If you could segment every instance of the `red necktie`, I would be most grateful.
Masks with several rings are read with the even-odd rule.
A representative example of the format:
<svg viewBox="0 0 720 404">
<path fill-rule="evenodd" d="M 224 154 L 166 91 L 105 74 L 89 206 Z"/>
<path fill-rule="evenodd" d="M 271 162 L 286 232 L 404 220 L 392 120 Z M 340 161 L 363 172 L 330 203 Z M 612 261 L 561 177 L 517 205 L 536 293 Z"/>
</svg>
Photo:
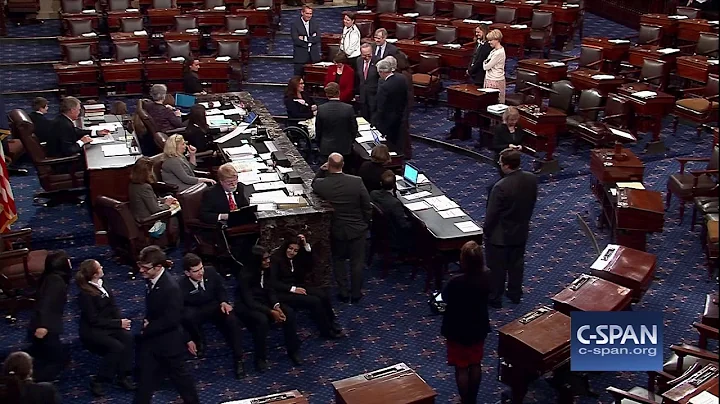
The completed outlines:
<svg viewBox="0 0 720 404">
<path fill-rule="evenodd" d="M 363 70 L 364 76 L 364 78 L 367 79 L 368 70 L 369 66 L 369 62 L 367 61 L 365 61 Z"/>
<path fill-rule="evenodd" d="M 233 211 L 237 209 L 237 206 L 231 193 L 228 193 L 228 199 L 230 211 Z"/>
</svg>

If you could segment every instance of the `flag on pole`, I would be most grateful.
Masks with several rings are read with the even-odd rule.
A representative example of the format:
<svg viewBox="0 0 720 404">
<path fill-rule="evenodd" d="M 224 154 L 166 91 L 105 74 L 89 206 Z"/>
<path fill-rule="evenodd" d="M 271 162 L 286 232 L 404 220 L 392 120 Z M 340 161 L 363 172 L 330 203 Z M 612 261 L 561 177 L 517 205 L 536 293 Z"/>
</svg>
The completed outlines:
<svg viewBox="0 0 720 404">
<path fill-rule="evenodd" d="M 9 179 L 9 175 L 5 159 L 3 147 L 0 147 L 0 233 L 6 232 L 9 228 L 17 219 L 17 209 Z M 0 139 L 5 137 L 8 135 L 0 133 Z"/>
</svg>

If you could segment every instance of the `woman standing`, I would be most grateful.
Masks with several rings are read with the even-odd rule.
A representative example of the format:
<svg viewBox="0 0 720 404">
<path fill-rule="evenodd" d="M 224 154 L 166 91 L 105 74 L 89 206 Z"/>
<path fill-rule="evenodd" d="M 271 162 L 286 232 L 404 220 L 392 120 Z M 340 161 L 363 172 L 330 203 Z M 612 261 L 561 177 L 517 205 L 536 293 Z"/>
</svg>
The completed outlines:
<svg viewBox="0 0 720 404">
<path fill-rule="evenodd" d="M 163 154 L 164 161 L 162 165 L 161 173 L 163 181 L 169 184 L 178 186 L 178 191 L 182 191 L 199 182 L 205 182 L 212 186 L 216 183 L 212 179 L 197 177 L 193 171 L 197 165 L 196 156 L 196 148 L 192 146 L 188 146 L 182 135 L 175 134 L 169 137 L 166 141 Z M 187 151 L 188 157 L 184 157 Z"/>
<path fill-rule="evenodd" d="M 484 264 L 483 251 L 480 245 L 473 241 L 469 241 L 462 247 L 460 257 L 460 264 L 463 274 L 455 277 L 450 280 L 442 292 L 442 297 L 446 305 L 441 330 L 441 334 L 447 339 L 447 348 L 448 364 L 455 367 L 455 377 L 462 404 L 475 404 L 482 377 L 482 362 L 484 350 L 484 341 L 490 330 L 489 318 L 487 304 L 488 300 L 490 280 Z"/>
<path fill-rule="evenodd" d="M 348 61 L 348 65 L 355 67 L 357 62 L 357 58 L 360 56 L 361 36 L 359 29 L 355 24 L 355 12 L 343 12 L 343 30 L 340 43 L 339 48 L 347 57 Z"/>
<path fill-rule="evenodd" d="M 0 402 L 12 404 L 16 403 L 31 404 L 57 404 L 61 402 L 61 398 L 54 386 L 50 383 L 42 382 L 37 384 L 33 380 L 33 360 L 31 356 L 24 352 L 18 351 L 10 354 L 4 362 L 2 368 L 2 378 L 0 394 Z"/>
<path fill-rule="evenodd" d="M 491 48 L 490 53 L 483 63 L 483 69 L 486 71 L 484 88 L 494 88 L 499 90 L 499 104 L 505 104 L 505 90 L 506 86 L 505 73 L 506 54 L 501 42 L 503 36 L 500 30 L 494 29 L 488 33 L 486 38 Z"/>
<path fill-rule="evenodd" d="M 294 76 L 289 82 L 285 92 L 284 100 L 289 120 L 299 121 L 312 118 L 317 110 L 317 106 L 311 96 L 304 91 L 304 80 L 299 76 Z"/>
<path fill-rule="evenodd" d="M 133 346 L 133 338 L 130 332 L 131 326 L 131 320 L 121 317 L 120 311 L 108 285 L 102 279 L 104 275 L 103 268 L 96 260 L 89 259 L 82 262 L 75 276 L 75 280 L 80 290 L 78 301 L 80 308 L 80 321 L 79 334 L 81 342 L 91 352 L 99 354 L 103 357 L 97 376 L 91 379 L 90 384 L 91 391 L 96 397 L 104 396 L 104 385 L 115 381 L 121 387 L 127 390 L 134 390 L 135 386 L 129 377 L 132 370 Z"/>
<path fill-rule="evenodd" d="M 183 88 L 185 93 L 194 94 L 206 94 L 203 88 L 203 86 L 199 78 L 198 72 L 200 68 L 200 61 L 196 59 L 192 58 L 186 58 L 183 67 Z"/>
<path fill-rule="evenodd" d="M 347 103 L 351 103 L 354 96 L 354 71 L 347 63 L 346 65 L 347 58 L 344 52 L 341 51 L 336 54 L 334 60 L 335 65 L 328 67 L 325 78 L 324 87 L 331 82 L 334 82 L 338 84 L 340 89 L 340 101 Z"/>
</svg>

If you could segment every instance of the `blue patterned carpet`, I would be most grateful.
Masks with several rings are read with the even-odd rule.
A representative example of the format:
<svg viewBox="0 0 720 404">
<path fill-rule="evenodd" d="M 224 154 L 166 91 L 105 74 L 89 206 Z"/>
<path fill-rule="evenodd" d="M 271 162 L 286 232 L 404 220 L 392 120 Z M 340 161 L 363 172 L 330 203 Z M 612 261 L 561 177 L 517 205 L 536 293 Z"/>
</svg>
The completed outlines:
<svg viewBox="0 0 720 404">
<path fill-rule="evenodd" d="M 228 351 L 218 334 L 211 327 L 207 337 L 212 342 L 207 358 L 190 361 L 204 403 L 215 403 L 297 388 L 310 395 L 311 403 L 333 403 L 330 382 L 402 361 L 414 368 L 438 393 L 438 403 L 457 403 L 453 370 L 446 365 L 444 342 L 439 336 L 440 318 L 429 315 L 421 277 L 411 281 L 409 267 L 394 267 L 388 279 L 380 279 L 378 270 L 374 264 L 367 272 L 366 297 L 359 305 L 336 304 L 340 322 L 349 332 L 349 338 L 335 342 L 322 341 L 304 313 L 300 316 L 305 366 L 292 368 L 285 356 L 278 330 L 271 334 L 271 370 L 262 376 L 250 371 L 250 377 L 238 382 L 231 377 Z M 589 191 L 588 147 L 574 150 L 567 139 L 561 139 L 558 157 L 564 169 L 556 175 L 543 177 L 526 258 L 526 294 L 522 303 L 491 312 L 492 325 L 496 328 L 541 305 L 551 304 L 549 298 L 581 273 L 587 273 L 595 255 L 577 226 L 573 215 L 578 212 L 591 223 L 598 213 L 598 205 Z M 717 289 L 717 284 L 708 280 L 699 234 L 689 230 L 689 212 L 680 226 L 675 199 L 666 216 L 664 233 L 649 237 L 649 251 L 658 255 L 659 269 L 651 288 L 634 310 L 660 311 L 665 314 L 665 345 L 686 341 L 698 341 L 690 326 L 701 314 L 706 293 Z M 124 313 L 137 325 L 142 322 L 144 287 L 142 281 L 128 281 L 124 275 L 126 269 L 114 262 L 107 247 L 92 245 L 92 230 L 86 209 L 68 206 L 45 208 L 32 206 L 32 193 L 40 188 L 32 171 L 28 177 L 12 177 L 11 181 L 20 211 L 20 219 L 14 228 L 33 227 L 35 248 L 66 248 L 76 264 L 87 258 L 99 259 L 105 267 L 107 279 L 116 291 Z M 415 143 L 413 161 L 444 191 L 481 224 L 484 217 L 487 187 L 497 179 L 494 168 L 440 149 Z M 72 366 L 63 374 L 59 387 L 67 403 L 127 403 L 130 395 L 111 389 L 107 398 L 93 400 L 87 389 L 88 376 L 97 368 L 97 359 L 82 349 L 77 336 L 78 307 L 72 299 L 66 311 L 66 333 L 63 339 L 72 346 Z M 705 156 L 709 154 L 710 137 L 697 138 L 692 128 L 681 125 L 675 138 L 664 131 L 665 140 L 672 149 L 667 155 L 651 156 L 640 154 L 644 140 L 631 147 L 646 162 L 646 187 L 664 192 L 667 176 L 679 169 L 674 156 Z M 412 115 L 412 133 L 437 138 L 445 138 L 451 125 L 447 108 L 417 108 Z M 486 343 L 485 374 L 478 403 L 496 403 L 505 387 L 497 381 L 497 334 L 491 334 Z M 24 312 L 16 325 L 0 324 L 0 356 L 23 347 L 28 314 Z M 607 372 L 594 376 L 591 382 L 594 389 L 601 391 L 608 385 L 624 388 L 646 384 L 645 374 Z M 292 67 L 276 63 L 254 60 L 251 69 L 251 81 L 284 82 Z M 272 114 L 283 115 L 282 88 L 247 86 L 250 93 L 266 103 Z M 599 34 L 617 36 L 630 35 L 630 30 L 588 14 L 586 21 L 586 35 Z M 531 385 L 527 403 L 554 403 L 554 393 L 542 379 Z M 29 106 L 31 97 L 4 97 L 4 110 Z M 156 394 L 156 403 L 176 402 L 176 395 L 169 389 Z M 30 73 L 20 72 L 27 89 L 40 88 L 37 79 Z M 604 392 L 599 399 L 579 398 L 578 403 L 611 403 L 611 398 Z M 245 332 L 246 364 L 250 370 L 252 357 L 249 335 Z M 609 234 L 595 230 L 601 244 L 609 241 Z M 57 113 L 57 98 L 51 96 L 51 114 Z M 72 236 L 69 241 L 58 242 L 57 237 Z M 317 10 L 319 17 L 326 10 Z"/>
</svg>

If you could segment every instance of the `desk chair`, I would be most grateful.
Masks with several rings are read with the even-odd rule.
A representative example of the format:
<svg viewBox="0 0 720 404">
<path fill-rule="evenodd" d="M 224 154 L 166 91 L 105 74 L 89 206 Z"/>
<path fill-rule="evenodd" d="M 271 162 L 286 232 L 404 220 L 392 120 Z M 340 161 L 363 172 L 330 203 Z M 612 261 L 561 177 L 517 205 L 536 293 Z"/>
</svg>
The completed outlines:
<svg viewBox="0 0 720 404">
<path fill-rule="evenodd" d="M 698 137 L 702 135 L 702 130 L 707 127 L 706 125 L 713 122 L 717 122 L 719 105 L 718 100 L 718 92 L 720 89 L 718 74 L 710 74 L 705 87 L 701 87 L 685 89 L 680 90 L 684 97 L 676 101 L 674 109 L 671 114 L 673 117 L 673 134 L 676 134 L 678 124 L 680 119 L 691 122 L 695 124 Z"/>
<path fill-rule="evenodd" d="M 290 140 L 300 153 L 303 158 L 309 163 L 312 163 L 316 157 L 315 152 L 317 148 L 313 147 L 313 143 L 307 128 L 297 122 L 292 122 L 291 120 L 287 120 L 286 124 L 289 125 L 282 129 L 284 133 Z"/>
<path fill-rule="evenodd" d="M 397 5 L 396 0 L 377 0 L 376 13 L 380 14 L 384 13 L 388 13 L 393 14 L 397 13 Z"/>
<path fill-rule="evenodd" d="M 584 140 L 584 138 L 581 134 L 582 129 L 580 127 L 584 124 L 586 125 L 597 121 L 599 112 L 605 109 L 603 105 L 605 101 L 605 99 L 601 93 L 595 89 L 586 89 L 581 91 L 575 111 L 575 115 L 570 115 L 566 118 L 566 122 L 569 133 L 575 136 L 576 142 L 579 140 Z"/>
<path fill-rule="evenodd" d="M 39 0 L 7 0 L 7 9 L 8 17 L 11 22 L 20 24 L 25 23 L 38 22 L 37 15 L 40 10 L 40 4 Z"/>
<path fill-rule="evenodd" d="M 495 23 L 510 24 L 517 24 L 517 9 L 508 7 L 496 6 L 496 10 L 495 15 L 493 22 Z"/>
<path fill-rule="evenodd" d="M 212 9 L 216 7 L 220 7 L 225 6 L 224 0 L 205 0 L 204 3 L 204 8 L 207 9 Z"/>
<path fill-rule="evenodd" d="M 361 38 L 370 38 L 373 36 L 375 28 L 374 25 L 375 24 L 371 21 L 357 21 L 356 19 L 356 24 L 355 24 L 359 30 L 361 35 Z"/>
<path fill-rule="evenodd" d="M 414 12 L 419 14 L 421 16 L 433 16 L 435 13 L 435 1 L 415 0 Z"/>
<path fill-rule="evenodd" d="M 227 56 L 231 58 L 230 67 L 231 71 L 230 78 L 236 81 L 239 86 L 247 75 L 245 70 L 243 61 L 248 58 L 243 54 L 242 50 L 241 41 L 219 40 L 217 43 L 216 57 Z"/>
<path fill-rule="evenodd" d="M 572 57 L 559 60 L 560 62 L 567 63 L 571 61 L 578 60 L 578 68 L 584 68 L 596 70 L 600 71 L 603 67 L 604 60 L 603 57 L 602 49 L 591 46 L 586 46 L 584 44 L 581 48 L 580 57 Z"/>
<path fill-rule="evenodd" d="M 696 8 L 684 6 L 677 6 L 676 9 L 676 13 L 674 14 L 679 15 L 686 16 L 690 19 L 695 19 L 699 18 L 700 10 Z"/>
<path fill-rule="evenodd" d="M 121 32 L 126 33 L 131 33 L 137 31 L 144 31 L 143 21 L 143 17 L 127 17 L 120 20 L 120 28 Z"/>
<path fill-rule="evenodd" d="M 410 40 L 414 40 L 417 35 L 416 23 L 409 23 L 397 22 L 395 30 L 395 38 L 399 40 L 405 39 Z"/>
<path fill-rule="evenodd" d="M 371 239 L 368 257 L 367 258 L 367 266 L 371 265 L 374 257 L 377 253 L 381 255 L 382 269 L 382 279 L 387 277 L 392 256 L 390 246 L 389 232 L 390 232 L 388 223 L 383 212 L 378 206 L 371 202 L 372 210 L 372 220 L 370 230 Z"/>
<path fill-rule="evenodd" d="M 26 175 L 29 173 L 26 169 L 13 166 L 13 164 L 19 160 L 25 153 L 25 150 L 20 140 L 9 137 L 11 133 L 10 130 L 0 129 L 0 138 L 2 138 L 2 144 L 7 170 L 10 175 Z"/>
<path fill-rule="evenodd" d="M 524 104 L 535 104 L 536 102 L 533 92 L 535 92 L 535 88 L 527 83 L 531 83 L 538 84 L 538 76 L 536 72 L 531 71 L 520 68 L 516 70 L 516 78 L 514 81 L 515 85 L 513 93 L 506 95 L 506 105 L 512 106 L 516 106 Z"/>
<path fill-rule="evenodd" d="M 603 115 L 597 122 L 585 122 L 580 124 L 576 129 L 575 134 L 595 147 L 610 147 L 617 142 L 631 142 L 635 140 L 626 138 L 622 138 L 613 134 L 610 128 L 621 130 L 624 132 L 629 132 L 635 137 L 634 133 L 628 129 L 628 120 L 630 116 L 631 108 L 627 98 L 614 94 L 609 94 L 605 103 Z"/>
<path fill-rule="evenodd" d="M 697 222 L 698 212 L 700 217 L 704 219 L 707 215 L 716 214 L 720 214 L 720 198 L 716 196 L 701 196 L 693 199 L 693 210 L 691 224 L 691 230 L 694 230 L 695 225 Z"/>
<path fill-rule="evenodd" d="M 16 315 L 18 311 L 32 308 L 34 306 L 37 281 L 45 269 L 45 260 L 48 254 L 47 250 L 32 250 L 31 243 L 31 228 L 25 228 L 17 231 L 10 231 L 0 234 L 0 288 L 6 296 L 5 300 L 0 300 L 0 305 L 7 313 L 5 317 L 6 321 L 14 324 L 17 320 Z"/>
<path fill-rule="evenodd" d="M 713 196 L 717 195 L 718 189 L 718 160 L 719 150 L 717 145 L 713 147 L 712 153 L 710 158 L 679 158 L 675 159 L 680 163 L 680 169 L 679 173 L 670 175 L 667 182 L 666 211 L 669 206 L 673 195 L 680 197 L 680 206 L 679 210 L 680 220 L 682 222 L 686 203 L 694 200 L 694 198 L 702 196 Z M 706 166 L 704 170 L 698 170 L 685 172 L 685 166 L 691 162 L 707 162 Z"/>
<path fill-rule="evenodd" d="M 472 4 L 466 3 L 458 3 L 453 3 L 453 8 L 451 16 L 454 19 L 459 19 L 463 20 L 472 18 L 474 14 L 473 11 Z"/>
<path fill-rule="evenodd" d="M 175 40 L 166 41 L 167 47 L 166 51 L 167 55 L 167 58 L 181 57 L 188 58 L 192 58 L 191 45 L 189 41 Z"/>
<path fill-rule="evenodd" d="M 655 25 L 645 24 L 641 24 L 639 29 L 638 34 L 626 37 L 624 39 L 632 39 L 636 38 L 636 42 L 635 45 L 659 45 L 662 38 L 662 27 Z"/>
<path fill-rule="evenodd" d="M 717 58 L 718 54 L 719 38 L 718 34 L 713 32 L 700 32 L 697 44 L 682 45 L 677 47 L 685 54 L 691 53 L 695 55 L 700 55 L 710 57 Z"/>
<path fill-rule="evenodd" d="M 533 11 L 532 18 L 530 26 L 531 30 L 528 40 L 528 47 L 531 52 L 534 49 L 538 48 L 543 52 L 543 57 L 547 58 L 550 50 L 553 24 L 553 14 L 550 12 Z"/>
<path fill-rule="evenodd" d="M 439 99 L 439 95 L 442 91 L 441 70 L 441 59 L 440 55 L 422 52 L 420 55 L 420 62 L 410 68 L 414 72 L 412 75 L 412 81 L 414 96 L 424 100 L 426 107 L 429 102 L 436 104 Z"/>
</svg>

